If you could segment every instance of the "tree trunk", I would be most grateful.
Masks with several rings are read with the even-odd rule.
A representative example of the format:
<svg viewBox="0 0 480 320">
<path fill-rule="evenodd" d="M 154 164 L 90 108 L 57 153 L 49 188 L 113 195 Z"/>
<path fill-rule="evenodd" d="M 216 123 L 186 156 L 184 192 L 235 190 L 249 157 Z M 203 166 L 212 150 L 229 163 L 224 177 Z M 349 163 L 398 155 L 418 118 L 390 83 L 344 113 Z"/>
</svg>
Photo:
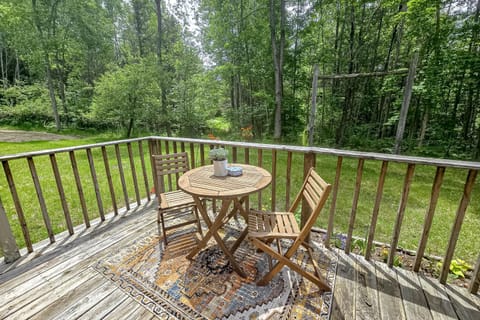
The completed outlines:
<svg viewBox="0 0 480 320">
<path fill-rule="evenodd" d="M 424 139 L 425 139 L 426 132 L 429 119 L 429 108 L 428 103 L 429 102 L 425 103 L 425 107 L 420 132 L 417 145 L 418 147 L 422 147 Z"/>
<path fill-rule="evenodd" d="M 394 154 L 399 154 L 404 132 L 409 107 L 412 93 L 414 80 L 416 71 L 416 67 L 418 60 L 418 56 L 420 55 L 416 52 L 411 63 L 405 86 L 403 100 L 400 112 L 399 122 L 397 128 L 396 138 L 394 150 Z"/>
<path fill-rule="evenodd" d="M 155 0 L 156 9 L 157 25 L 157 60 L 160 70 L 162 71 L 165 69 L 163 65 L 162 52 L 163 38 L 162 15 L 162 5 L 161 0 Z M 164 78 L 166 73 L 162 72 L 162 78 L 160 79 L 161 99 L 162 111 L 164 119 L 163 124 L 167 132 L 167 136 L 171 136 L 172 134 L 171 126 L 170 122 L 168 118 L 167 98 L 166 94 L 167 88 L 166 82 Z"/>
<path fill-rule="evenodd" d="M 315 64 L 314 69 L 314 71 L 312 83 L 312 94 L 311 107 L 309 121 L 308 130 L 307 128 L 308 134 L 308 146 L 313 146 L 314 131 L 316 114 L 316 100 L 317 96 L 318 80 L 319 69 L 318 64 Z"/>
<path fill-rule="evenodd" d="M 51 100 L 52 111 L 54 116 L 57 131 L 61 129 L 61 125 L 59 116 L 58 112 L 57 103 L 55 95 L 54 86 L 52 76 L 51 68 L 49 58 L 47 53 L 44 54 L 44 55 L 46 71 L 47 83 L 49 91 L 50 100 Z"/>
<path fill-rule="evenodd" d="M 281 119 L 282 115 L 282 106 L 283 84 L 283 76 L 282 72 L 283 66 L 283 55 L 285 40 L 285 0 L 280 1 L 280 42 L 277 47 L 276 30 L 275 0 L 270 0 L 270 4 L 269 8 L 271 44 L 274 68 L 275 84 L 275 102 L 274 125 L 274 139 L 280 139 L 282 134 L 282 123 Z"/>
<path fill-rule="evenodd" d="M 48 87 L 52 110 L 54 117 L 57 131 L 61 129 L 61 127 L 55 94 L 53 81 L 49 53 L 48 54 L 47 39 L 43 38 L 45 37 L 39 18 L 39 14 L 37 11 L 37 4 L 36 0 L 32 0 L 32 5 L 33 17 L 34 23 L 38 33 L 39 38 L 41 42 L 44 59 L 46 74 L 47 85 Z"/>
<path fill-rule="evenodd" d="M 0 68 L 2 80 L 2 84 L 4 89 L 8 88 L 7 87 L 7 82 L 6 69 L 6 65 L 4 65 L 3 52 L 4 51 L 3 47 L 0 47 Z"/>
</svg>

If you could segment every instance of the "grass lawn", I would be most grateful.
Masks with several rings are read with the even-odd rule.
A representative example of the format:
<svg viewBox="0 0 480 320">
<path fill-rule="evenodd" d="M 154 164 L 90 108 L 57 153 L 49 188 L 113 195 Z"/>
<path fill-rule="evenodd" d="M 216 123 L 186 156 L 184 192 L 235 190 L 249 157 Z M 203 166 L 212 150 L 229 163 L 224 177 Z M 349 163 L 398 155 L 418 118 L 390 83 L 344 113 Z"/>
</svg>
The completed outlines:
<svg viewBox="0 0 480 320">
<path fill-rule="evenodd" d="M 428 242 L 426 254 L 444 256 L 467 174 L 467 170 L 447 169 Z M 400 237 L 399 246 L 413 250 L 417 247 L 422 230 L 425 212 L 429 204 L 431 189 L 436 168 L 427 166 L 416 166 Z M 376 232 L 375 241 L 390 243 L 407 165 L 390 162 L 388 169 Z M 34 243 L 47 237 L 36 195 L 26 160 L 12 160 L 10 165 Z M 480 187 L 477 179 L 459 238 L 454 256 L 474 263 L 480 250 L 480 242 L 477 237 L 480 226 Z M 380 161 L 366 160 L 365 162 L 354 232 L 356 236 L 365 237 L 368 230 L 376 194 L 377 184 L 381 165 Z M 346 233 L 350 217 L 358 160 L 344 158 L 335 216 L 335 233 Z M 35 163 L 55 233 L 66 229 L 62 209 L 48 156 L 35 157 Z M 12 143 L 0 143 L 0 155 L 88 144 L 115 139 L 111 136 L 101 136 L 59 141 Z M 69 160 L 68 154 L 59 154 L 57 158 L 74 226 L 83 223 L 81 209 Z M 85 151 L 76 152 L 90 219 L 98 218 L 98 209 Z M 24 247 L 23 238 L 4 174 L 0 174 L 0 195 L 10 219 L 18 244 Z M 287 153 L 278 151 L 277 158 L 276 206 L 278 211 L 285 209 L 286 163 Z M 93 149 L 95 166 L 99 181 L 105 212 L 111 211 L 112 204 L 100 149 Z M 337 157 L 317 155 L 317 170 L 326 181 L 333 183 L 335 176 Z M 303 164 L 303 155 L 294 153 L 292 163 L 291 202 L 302 182 Z M 110 168 L 115 186 L 115 196 L 120 207 L 124 205 L 123 195 L 118 174 L 118 167 L 113 147 L 107 147 Z M 121 145 L 122 160 L 130 201 L 135 201 L 135 195 L 126 146 Z M 132 144 L 141 198 L 146 194 L 137 144 Z M 271 208 L 271 186 L 262 193 L 263 208 Z M 271 152 L 263 150 L 263 165 L 267 170 L 271 170 Z M 326 228 L 329 203 L 322 213 L 318 223 L 319 227 Z M 148 149 L 145 142 L 144 147 L 149 184 L 152 188 L 150 163 L 147 155 Z M 250 164 L 257 164 L 257 150 L 250 150 Z M 244 152 L 239 148 L 237 162 L 244 162 Z M 256 195 L 250 198 L 250 206 L 257 207 Z M 196 163 L 200 165 L 199 147 L 195 150 Z M 231 151 L 228 159 L 232 162 Z"/>
</svg>

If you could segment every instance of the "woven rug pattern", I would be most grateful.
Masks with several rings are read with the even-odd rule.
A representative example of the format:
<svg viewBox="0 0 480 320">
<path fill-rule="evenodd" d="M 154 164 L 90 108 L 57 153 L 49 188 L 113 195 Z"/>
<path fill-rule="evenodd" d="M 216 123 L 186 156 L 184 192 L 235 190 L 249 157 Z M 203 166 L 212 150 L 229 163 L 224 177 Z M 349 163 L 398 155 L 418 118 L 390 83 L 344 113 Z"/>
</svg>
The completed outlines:
<svg viewBox="0 0 480 320">
<path fill-rule="evenodd" d="M 320 291 L 316 286 L 285 267 L 267 286 L 257 286 L 256 281 L 268 271 L 268 260 L 265 254 L 256 252 L 255 248 L 245 239 L 234 255 L 248 277 L 242 278 L 233 272 L 229 262 L 214 241 L 210 241 L 208 246 L 204 249 L 192 260 L 187 260 L 186 256 L 198 241 L 198 235 L 188 228 L 187 230 L 177 231 L 169 236 L 169 244 L 165 246 L 162 238 L 155 232 L 145 234 L 143 238 L 136 240 L 118 252 L 114 252 L 94 265 L 95 269 L 155 314 L 162 319 L 328 319 L 333 294 Z M 321 270 L 329 285 L 333 286 L 337 263 L 337 255 L 314 242 L 315 246 L 320 246 L 320 250 L 316 250 L 317 257 Z M 237 228 L 229 226 L 222 231 L 227 245 L 231 245 L 239 233 Z M 312 268 L 305 253 L 300 252 L 295 258 L 305 268 Z"/>
</svg>

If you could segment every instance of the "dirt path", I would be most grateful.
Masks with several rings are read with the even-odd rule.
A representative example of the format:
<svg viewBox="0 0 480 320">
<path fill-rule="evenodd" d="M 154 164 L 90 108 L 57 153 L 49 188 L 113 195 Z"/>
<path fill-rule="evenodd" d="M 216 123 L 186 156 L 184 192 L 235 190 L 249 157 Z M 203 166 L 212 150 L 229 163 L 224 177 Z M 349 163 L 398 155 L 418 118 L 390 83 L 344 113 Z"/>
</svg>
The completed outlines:
<svg viewBox="0 0 480 320">
<path fill-rule="evenodd" d="M 54 134 L 50 133 L 30 131 L 14 130 L 8 130 L 0 129 L 0 142 L 15 142 L 38 141 L 58 140 L 69 139 L 77 139 L 77 137 L 65 135 Z"/>
</svg>

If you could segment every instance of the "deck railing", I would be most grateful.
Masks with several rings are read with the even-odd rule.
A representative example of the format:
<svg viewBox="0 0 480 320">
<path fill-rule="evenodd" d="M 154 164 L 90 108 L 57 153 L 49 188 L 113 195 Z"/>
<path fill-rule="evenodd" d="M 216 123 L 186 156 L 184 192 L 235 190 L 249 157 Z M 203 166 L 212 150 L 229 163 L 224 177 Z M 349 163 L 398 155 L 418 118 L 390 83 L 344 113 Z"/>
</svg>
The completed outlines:
<svg viewBox="0 0 480 320">
<path fill-rule="evenodd" d="M 229 160 L 233 162 L 248 163 L 263 167 L 272 173 L 272 183 L 270 188 L 251 198 L 250 207 L 284 210 L 290 206 L 291 199 L 310 167 L 317 166 L 322 175 L 320 157 L 336 157 L 335 172 L 326 172 L 332 176 L 333 189 L 328 210 L 328 218 L 324 220 L 325 246 L 329 247 L 331 243 L 341 183 L 340 177 L 347 161 L 356 161 L 356 174 L 351 187 L 353 193 L 344 248 L 346 253 L 350 253 L 361 198 L 360 193 L 366 161 L 381 163 L 376 184 L 373 207 L 366 237 L 366 247 L 363 253 L 367 260 L 371 258 L 371 252 L 375 242 L 375 236 L 389 163 L 404 163 L 406 167 L 393 229 L 389 244 L 387 264 L 392 267 L 396 256 L 409 195 L 416 166 L 427 166 L 435 169 L 429 202 L 416 252 L 413 270 L 418 273 L 426 249 L 446 169 L 461 169 L 466 175 L 463 191 L 452 226 L 439 277 L 441 283 L 446 283 L 449 267 L 452 261 L 462 225 L 480 167 L 478 162 L 459 161 L 340 150 L 333 149 L 211 140 L 174 138 L 170 137 L 146 137 L 142 138 L 25 153 L 0 157 L 6 181 L 13 205 L 7 207 L 0 201 L 0 239 L 5 261 L 13 261 L 19 257 L 19 252 L 15 243 L 23 242 L 28 252 L 33 251 L 29 225 L 33 223 L 25 213 L 11 167 L 11 163 L 28 166 L 46 232 L 51 243 L 55 242 L 55 233 L 50 220 L 52 214 L 45 200 L 44 191 L 56 190 L 64 218 L 63 228 L 71 234 L 75 232 L 70 211 L 73 207 L 80 208 L 85 229 L 89 227 L 91 218 L 98 215 L 99 220 L 105 220 L 105 211 L 112 211 L 116 215 L 121 207 L 131 210 L 131 203 L 140 205 L 143 199 L 151 201 L 152 188 L 154 184 L 151 155 L 185 151 L 189 153 L 192 168 L 210 163 L 207 157 L 208 150 L 216 146 L 224 146 L 230 150 Z M 46 182 L 38 176 L 37 163 L 43 163 L 48 155 L 54 181 Z M 469 288 L 470 292 L 478 292 L 480 280 L 480 255 L 477 260 Z M 22 232 L 23 240 L 12 234 L 8 217 L 16 216 Z M 62 163 L 69 162 L 70 173 L 62 175 L 58 160 L 59 156 L 65 159 Z M 66 196 L 64 180 L 73 176 L 75 190 L 69 189 Z M 95 211 L 91 204 L 87 205 L 86 188 L 94 196 L 96 205 Z M 300 220 L 305 221 L 309 212 L 302 210 Z M 55 231 L 64 231 L 59 228 L 57 223 Z M 166 181 L 168 186 L 172 187 L 171 181 Z M 126 169 L 130 171 L 130 176 L 125 174 Z"/>
</svg>

